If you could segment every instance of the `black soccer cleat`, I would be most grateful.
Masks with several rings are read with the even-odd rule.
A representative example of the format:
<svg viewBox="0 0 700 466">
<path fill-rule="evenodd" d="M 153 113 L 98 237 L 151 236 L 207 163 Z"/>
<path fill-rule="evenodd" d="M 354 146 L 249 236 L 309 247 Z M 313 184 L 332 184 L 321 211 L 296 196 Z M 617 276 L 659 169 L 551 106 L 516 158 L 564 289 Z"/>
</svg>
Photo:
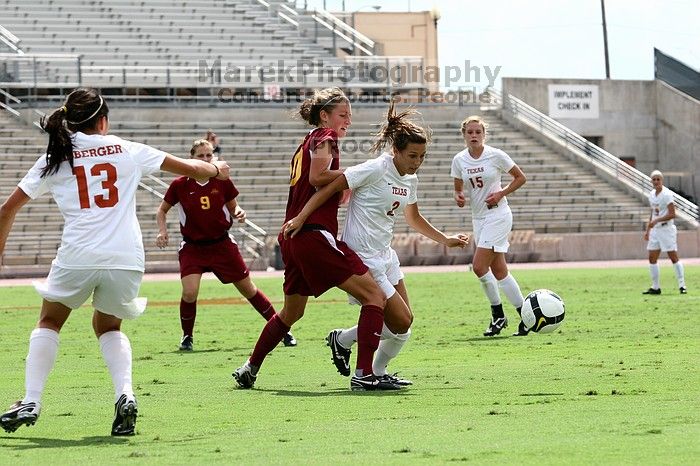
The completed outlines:
<svg viewBox="0 0 700 466">
<path fill-rule="evenodd" d="M 365 391 L 388 390 L 399 390 L 403 387 L 388 379 L 382 377 L 378 377 L 373 374 L 371 374 L 364 376 L 353 375 L 351 379 L 350 387 L 352 391 Z"/>
<path fill-rule="evenodd" d="M 20 426 L 25 425 L 30 426 L 35 424 L 39 416 L 41 409 L 41 407 L 39 403 L 32 402 L 24 403 L 20 400 L 11 405 L 8 411 L 4 413 L 0 417 L 0 423 L 6 432 L 11 433 L 17 430 Z"/>
<path fill-rule="evenodd" d="M 518 330 L 511 335 L 513 336 L 526 336 L 529 334 L 529 330 L 522 321 L 518 324 Z"/>
<path fill-rule="evenodd" d="M 388 373 L 377 377 L 386 382 L 389 382 L 402 387 L 413 385 L 413 383 L 411 380 L 398 377 L 398 373 L 390 374 Z"/>
<path fill-rule="evenodd" d="M 179 348 L 180 351 L 193 351 L 193 337 L 189 335 L 185 335 L 182 339 Z"/>
<path fill-rule="evenodd" d="M 687 294 L 687 290 L 686 287 L 680 287 L 679 290 L 680 294 Z"/>
<path fill-rule="evenodd" d="M 489 337 L 498 335 L 502 330 L 508 326 L 508 322 L 506 317 L 499 317 L 501 318 L 492 319 L 491 323 L 490 323 L 488 328 L 484 331 L 483 335 Z"/>
<path fill-rule="evenodd" d="M 253 369 L 250 364 L 246 362 L 244 365 L 236 369 L 232 374 L 237 383 L 240 388 L 245 389 L 252 389 L 256 380 L 257 375 L 253 373 Z M 255 372 L 257 373 L 257 369 Z"/>
<path fill-rule="evenodd" d="M 297 341 L 291 333 L 287 333 L 283 338 L 282 342 L 285 347 L 292 347 L 297 346 Z"/>
<path fill-rule="evenodd" d="M 351 350 L 344 347 L 338 342 L 338 336 L 342 330 L 341 329 L 337 329 L 331 331 L 325 339 L 326 345 L 330 347 L 332 355 L 332 361 L 341 375 L 346 376 L 350 376 L 350 362 Z"/>
<path fill-rule="evenodd" d="M 642 294 L 649 295 L 660 295 L 661 293 L 661 289 L 659 288 L 657 289 L 653 288 L 649 288 L 649 289 L 643 292 L 642 293 Z"/>
<path fill-rule="evenodd" d="M 122 394 L 119 399 L 115 404 L 115 415 L 112 427 L 111 435 L 116 436 L 130 436 L 135 434 L 135 426 L 138 412 L 136 400 L 132 398 L 128 398 L 126 394 Z"/>
</svg>

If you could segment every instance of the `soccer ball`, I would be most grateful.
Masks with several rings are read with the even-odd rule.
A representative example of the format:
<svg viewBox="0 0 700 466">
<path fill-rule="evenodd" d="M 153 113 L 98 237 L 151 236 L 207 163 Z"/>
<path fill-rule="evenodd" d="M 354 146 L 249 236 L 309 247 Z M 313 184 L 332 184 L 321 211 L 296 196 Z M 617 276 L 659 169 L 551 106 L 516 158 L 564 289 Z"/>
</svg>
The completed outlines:
<svg viewBox="0 0 700 466">
<path fill-rule="evenodd" d="M 540 289 L 532 292 L 525 297 L 523 305 L 521 309 L 521 317 L 523 322 L 531 331 L 543 333 L 550 333 L 559 327 L 563 321 L 565 316 L 565 305 L 562 299 L 555 293 L 546 289 Z"/>
</svg>

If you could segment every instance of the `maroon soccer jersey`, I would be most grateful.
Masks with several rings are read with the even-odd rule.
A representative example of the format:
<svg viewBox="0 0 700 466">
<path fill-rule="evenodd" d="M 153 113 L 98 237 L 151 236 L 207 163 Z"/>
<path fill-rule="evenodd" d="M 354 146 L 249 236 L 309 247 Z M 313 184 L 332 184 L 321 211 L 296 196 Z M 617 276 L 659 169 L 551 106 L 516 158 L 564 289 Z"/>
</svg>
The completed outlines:
<svg viewBox="0 0 700 466">
<path fill-rule="evenodd" d="M 309 182 L 309 177 L 311 162 L 311 153 L 323 142 L 330 141 L 332 158 L 329 169 L 334 170 L 339 169 L 339 154 L 337 134 L 335 130 L 328 128 L 317 128 L 310 132 L 298 148 L 291 162 L 290 173 L 290 186 L 285 218 L 285 222 L 298 214 L 316 191 L 315 187 Z M 340 198 L 340 193 L 336 193 L 308 217 L 305 224 L 312 224 L 321 225 L 337 237 L 338 229 L 337 214 Z"/>
<path fill-rule="evenodd" d="M 172 206 L 178 205 L 180 217 L 180 229 L 183 237 L 193 241 L 205 241 L 212 240 L 225 236 L 232 224 L 232 218 L 226 204 L 237 197 L 239 193 L 231 180 L 221 180 L 212 178 L 204 185 L 189 177 L 179 177 L 171 183 L 163 200 Z"/>
</svg>

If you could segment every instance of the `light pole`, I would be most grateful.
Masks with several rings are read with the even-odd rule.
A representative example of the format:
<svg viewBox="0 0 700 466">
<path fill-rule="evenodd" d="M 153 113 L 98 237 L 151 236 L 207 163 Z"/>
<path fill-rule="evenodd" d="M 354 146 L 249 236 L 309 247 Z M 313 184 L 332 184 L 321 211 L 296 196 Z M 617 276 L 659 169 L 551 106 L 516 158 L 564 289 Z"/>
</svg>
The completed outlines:
<svg viewBox="0 0 700 466">
<path fill-rule="evenodd" d="M 610 79 L 610 69 L 609 62 L 608 45 L 607 30 L 605 9 L 604 0 L 601 0 L 602 23 L 603 29 L 604 50 L 605 64 L 606 75 L 606 79 Z"/>
</svg>

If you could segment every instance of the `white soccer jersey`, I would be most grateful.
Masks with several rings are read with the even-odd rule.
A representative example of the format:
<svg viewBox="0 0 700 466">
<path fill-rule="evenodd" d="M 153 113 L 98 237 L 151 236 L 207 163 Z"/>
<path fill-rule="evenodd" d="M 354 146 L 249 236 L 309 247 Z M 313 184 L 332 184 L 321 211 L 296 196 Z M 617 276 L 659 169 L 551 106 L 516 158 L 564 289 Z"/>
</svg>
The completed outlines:
<svg viewBox="0 0 700 466">
<path fill-rule="evenodd" d="M 473 218 L 482 218 L 488 215 L 498 214 L 509 211 L 507 199 L 503 198 L 496 207 L 489 209 L 486 203 L 486 198 L 490 194 L 501 190 L 501 175 L 510 171 L 515 165 L 514 161 L 503 151 L 485 144 L 483 152 L 478 159 L 473 159 L 467 148 L 454 156 L 451 168 L 451 177 L 458 179 L 462 179 L 464 184 L 463 190 L 469 198 Z"/>
<path fill-rule="evenodd" d="M 664 216 L 668 214 L 668 206 L 674 202 L 672 191 L 664 186 L 658 196 L 653 188 L 648 195 L 648 199 L 652 210 L 651 216 L 652 220 Z M 667 225 L 674 225 L 674 219 L 662 222 Z M 662 224 L 657 224 L 654 228 L 661 225 Z"/>
<path fill-rule="evenodd" d="M 402 213 L 406 205 L 417 203 L 417 186 L 418 180 L 416 174 L 400 176 L 395 166 L 391 155 L 384 153 L 376 158 L 346 169 L 344 174 L 353 193 L 349 202 L 345 224 L 341 239 L 359 254 L 372 254 L 389 248 L 393 237 L 393 231 L 396 218 Z"/>
<path fill-rule="evenodd" d="M 78 132 L 73 137 L 74 155 L 73 170 L 67 161 L 63 162 L 56 173 L 40 178 L 41 170 L 46 164 L 46 156 L 42 155 L 17 186 L 33 199 L 48 192 L 52 195 L 65 221 L 61 244 L 53 264 L 68 269 L 120 269 L 144 271 L 144 251 L 140 227 L 136 216 L 135 195 L 141 176 L 158 171 L 166 154 L 149 146 L 125 140 L 115 136 L 88 135 Z"/>
</svg>

